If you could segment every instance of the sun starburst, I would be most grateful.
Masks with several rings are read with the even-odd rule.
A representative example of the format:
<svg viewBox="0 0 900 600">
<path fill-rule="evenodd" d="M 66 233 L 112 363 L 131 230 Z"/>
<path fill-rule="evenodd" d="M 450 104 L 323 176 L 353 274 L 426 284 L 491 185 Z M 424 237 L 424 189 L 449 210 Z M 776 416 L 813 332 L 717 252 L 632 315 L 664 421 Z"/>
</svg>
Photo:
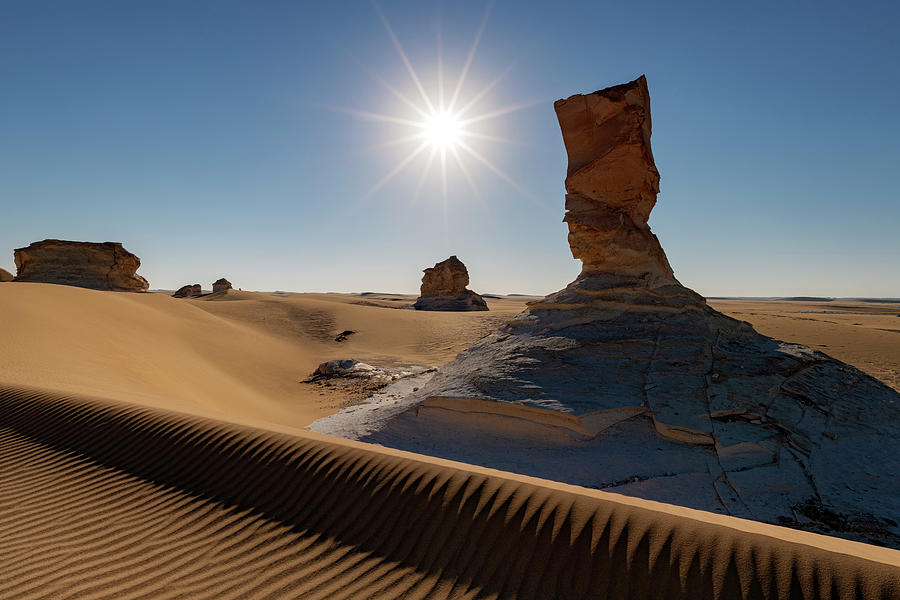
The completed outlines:
<svg viewBox="0 0 900 600">
<path fill-rule="evenodd" d="M 477 114 L 470 114 L 513 69 L 512 64 L 482 88 L 473 93 L 467 93 L 465 84 L 473 63 L 491 12 L 491 2 L 486 8 L 449 99 L 445 99 L 445 89 L 442 41 L 439 28 L 437 36 L 437 94 L 430 95 L 403 48 L 390 23 L 378 3 L 372 3 L 418 95 L 416 101 L 366 67 L 366 72 L 412 112 L 404 116 L 384 114 L 344 107 L 330 107 L 369 120 L 373 120 L 409 128 L 409 134 L 384 142 L 380 147 L 405 146 L 411 148 L 403 158 L 368 190 L 365 197 L 370 197 L 396 176 L 420 159 L 422 170 L 416 188 L 416 196 L 420 192 L 436 162 L 440 170 L 441 194 L 446 208 L 448 192 L 448 166 L 457 168 L 475 195 L 477 190 L 471 171 L 466 164 L 466 159 L 472 160 L 522 192 L 527 193 L 508 175 L 472 146 L 475 140 L 496 143 L 515 143 L 510 140 L 488 134 L 473 127 L 500 116 L 535 105 L 535 102 L 498 108 Z"/>
</svg>

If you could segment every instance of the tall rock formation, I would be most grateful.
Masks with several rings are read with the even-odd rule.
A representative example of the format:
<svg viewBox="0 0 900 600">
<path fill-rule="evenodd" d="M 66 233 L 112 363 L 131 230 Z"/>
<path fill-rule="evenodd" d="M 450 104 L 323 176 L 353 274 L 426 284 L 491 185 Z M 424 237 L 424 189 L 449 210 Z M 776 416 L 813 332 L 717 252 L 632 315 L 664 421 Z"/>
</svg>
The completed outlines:
<svg viewBox="0 0 900 600">
<path fill-rule="evenodd" d="M 529 309 L 440 368 L 433 379 L 413 394 L 390 406 L 327 417 L 311 428 L 402 449 L 703 509 L 900 547 L 900 394 L 877 380 L 816 350 L 762 336 L 749 325 L 718 313 L 678 281 L 647 221 L 656 200 L 659 179 L 650 147 L 651 122 L 647 81 L 642 77 L 630 83 L 558 101 L 555 105 L 569 158 L 566 204 L 570 248 L 584 266 L 580 276 L 563 290 L 530 305 Z"/>
<path fill-rule="evenodd" d="M 420 290 L 420 295 L 413 307 L 418 310 L 443 311 L 483 311 L 488 310 L 487 304 L 481 296 L 465 287 L 469 284 L 469 277 L 466 266 L 454 255 L 443 261 L 438 263 L 434 267 L 425 269 Z"/>
<path fill-rule="evenodd" d="M 655 308 L 666 307 L 702 306 L 706 303 L 700 296 L 684 287 L 677 281 L 656 236 L 649 230 L 648 219 L 657 199 L 660 178 L 650 146 L 651 127 L 650 102 L 646 80 L 643 76 L 630 83 L 616 86 L 585 95 L 578 94 L 556 102 L 555 106 L 569 160 L 566 181 L 565 221 L 569 229 L 568 240 L 573 256 L 582 261 L 582 273 L 561 295 L 548 299 L 548 304 L 565 305 L 606 303 L 611 308 L 625 304 Z"/>
<path fill-rule="evenodd" d="M 28 247 L 15 249 L 14 255 L 17 272 L 15 281 L 60 284 L 99 290 L 144 292 L 149 288 L 148 281 L 136 273 L 141 263 L 138 257 L 125 249 L 120 242 L 85 242 L 48 239 L 32 243 Z"/>
</svg>

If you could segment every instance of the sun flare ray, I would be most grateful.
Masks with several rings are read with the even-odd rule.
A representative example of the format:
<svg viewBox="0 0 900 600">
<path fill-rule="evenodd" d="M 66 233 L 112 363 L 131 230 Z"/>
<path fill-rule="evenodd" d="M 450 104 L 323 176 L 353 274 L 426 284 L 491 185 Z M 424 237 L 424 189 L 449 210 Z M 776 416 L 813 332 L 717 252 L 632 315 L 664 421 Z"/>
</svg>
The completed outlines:
<svg viewBox="0 0 900 600">
<path fill-rule="evenodd" d="M 412 65 L 404 51 L 389 22 L 377 2 L 373 2 L 374 7 L 380 18 L 394 46 L 405 66 L 415 85 L 430 111 L 434 112 L 434 107 Z"/>
<path fill-rule="evenodd" d="M 502 179 L 521 192 L 531 196 L 531 193 L 529 192 L 502 170 L 464 142 L 461 141 L 457 143 L 459 147 L 466 151 Z"/>
<path fill-rule="evenodd" d="M 546 103 L 546 100 L 537 100 L 529 102 L 504 107 L 491 112 L 465 119 L 460 120 L 460 126 L 463 127 L 475 123 L 491 119 L 529 108 Z"/>
<path fill-rule="evenodd" d="M 458 148 L 454 146 L 451 149 L 451 153 L 455 160 L 458 167 L 463 174 L 473 194 L 473 196 L 480 199 L 480 195 L 472 177 L 468 169 L 465 165 L 459 153 Z"/>
<path fill-rule="evenodd" d="M 472 166 L 480 164 L 519 191 L 531 197 L 529 192 L 476 149 L 476 142 L 489 142 L 514 145 L 524 145 L 517 141 L 470 127 L 476 124 L 534 106 L 537 102 L 505 106 L 484 112 L 470 114 L 507 76 L 516 67 L 516 61 L 471 95 L 465 88 L 494 4 L 491 0 L 487 3 L 449 99 L 450 88 L 446 83 L 445 46 L 440 12 L 435 21 L 437 56 L 435 88 L 427 90 L 379 4 L 373 0 L 373 6 L 417 93 L 408 94 L 364 66 L 365 72 L 393 96 L 412 111 L 412 118 L 343 107 L 328 107 L 368 120 L 404 126 L 414 130 L 408 135 L 402 135 L 373 147 L 381 149 L 411 144 L 415 147 L 365 194 L 366 199 L 374 194 L 429 149 L 417 164 L 422 166 L 411 202 L 416 202 L 429 178 L 440 187 L 440 197 L 446 219 L 448 211 L 450 175 L 458 176 L 457 169 L 467 183 L 473 195 L 483 203 L 473 176 Z"/>
<path fill-rule="evenodd" d="M 372 120 L 400 124 L 413 127 L 424 128 L 423 122 L 394 116 L 370 112 L 346 107 L 334 106 L 327 106 L 328 109 L 349 114 L 368 120 Z"/>
<path fill-rule="evenodd" d="M 437 147 L 432 146 L 424 168 L 416 186 L 411 203 L 415 204 L 423 188 L 429 172 L 434 161 L 436 155 L 438 151 Z"/>
<path fill-rule="evenodd" d="M 470 50 L 468 54 L 449 105 L 449 110 L 452 111 L 461 92 L 466 78 L 474 58 L 485 29 L 492 9 L 493 1 L 490 1 L 487 6 L 483 17 Z"/>
<path fill-rule="evenodd" d="M 423 110 L 412 100 L 366 66 L 360 63 L 360 67 L 373 79 L 405 104 L 411 108 L 423 118 L 427 118 L 428 113 Z"/>
<path fill-rule="evenodd" d="M 428 142 L 424 142 L 414 150 L 371 188 L 366 193 L 363 197 L 364 199 L 370 197 L 401 171 L 423 151 L 428 147 Z"/>
</svg>

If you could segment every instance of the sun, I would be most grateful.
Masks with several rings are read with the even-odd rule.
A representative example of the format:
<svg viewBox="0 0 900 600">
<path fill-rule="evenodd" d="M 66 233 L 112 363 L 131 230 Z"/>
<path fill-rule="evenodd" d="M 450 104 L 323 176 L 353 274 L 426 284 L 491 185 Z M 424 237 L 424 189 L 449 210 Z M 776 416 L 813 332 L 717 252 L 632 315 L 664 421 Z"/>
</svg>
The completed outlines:
<svg viewBox="0 0 900 600">
<path fill-rule="evenodd" d="M 373 0 L 373 6 L 381 21 L 418 94 L 418 98 L 414 100 L 369 69 L 363 67 L 368 74 L 401 102 L 396 107 L 407 112 L 399 114 L 381 114 L 352 108 L 329 106 L 329 108 L 370 120 L 408 127 L 411 134 L 383 143 L 380 147 L 410 145 L 411 149 L 405 157 L 367 191 L 364 198 L 370 197 L 390 180 L 418 159 L 423 168 L 414 197 L 418 194 L 433 165 L 440 169 L 442 197 L 446 206 L 448 191 L 448 169 L 454 165 L 468 183 L 473 193 L 479 195 L 465 159 L 473 160 L 499 177 L 525 195 L 532 195 L 476 149 L 476 142 L 516 143 L 514 141 L 488 134 L 480 130 L 485 121 L 532 106 L 540 102 L 529 102 L 471 114 L 512 69 L 511 65 L 485 86 L 475 93 L 466 93 L 465 82 L 486 26 L 491 6 L 489 2 L 452 93 L 445 96 L 444 71 L 440 31 L 438 32 L 437 93 L 428 93 L 378 3 Z"/>
<path fill-rule="evenodd" d="M 422 138 L 426 141 L 435 149 L 443 151 L 452 150 L 456 148 L 464 135 L 462 121 L 458 115 L 447 111 L 435 111 L 426 119 L 422 122 L 423 128 Z"/>
</svg>

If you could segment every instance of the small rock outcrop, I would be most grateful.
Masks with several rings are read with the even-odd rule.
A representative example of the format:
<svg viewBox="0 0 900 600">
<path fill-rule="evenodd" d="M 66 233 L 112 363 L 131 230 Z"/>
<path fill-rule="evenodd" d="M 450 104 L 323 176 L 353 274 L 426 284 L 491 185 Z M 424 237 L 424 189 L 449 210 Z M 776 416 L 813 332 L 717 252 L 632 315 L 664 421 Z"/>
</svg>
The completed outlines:
<svg viewBox="0 0 900 600">
<path fill-rule="evenodd" d="M 469 281 L 468 271 L 463 263 L 454 255 L 430 268 L 425 269 L 420 290 L 420 296 L 412 307 L 418 310 L 443 311 L 483 311 L 488 310 L 487 304 L 481 296 L 467 288 Z"/>
<path fill-rule="evenodd" d="M 202 290 L 200 284 L 190 284 L 182 287 L 177 290 L 177 291 L 171 295 L 176 298 L 181 298 L 196 297 L 202 295 Z"/>
<path fill-rule="evenodd" d="M 147 280 L 136 273 L 141 263 L 138 257 L 125 249 L 120 242 L 85 242 L 48 239 L 14 250 L 17 273 L 15 281 L 66 285 L 99 290 L 144 292 L 150 287 Z"/>
<path fill-rule="evenodd" d="M 0 282 L 8 282 L 13 281 L 14 277 L 13 275 L 4 269 L 0 268 Z"/>
<path fill-rule="evenodd" d="M 656 200 L 659 178 L 650 147 L 650 105 L 646 80 L 642 77 L 629 83 L 555 102 L 569 162 L 566 203 L 570 250 L 582 263 L 582 273 L 564 289 L 529 305 L 528 309 L 445 364 L 420 390 L 356 420 L 355 430 L 348 429 L 349 413 L 335 420 L 344 436 L 393 447 L 655 500 L 900 548 L 900 394 L 873 377 L 811 348 L 772 339 L 708 306 L 702 297 L 679 283 L 647 221 Z M 329 434 L 329 416 L 315 424 L 314 430 Z"/>
<path fill-rule="evenodd" d="M 213 293 L 224 292 L 233 289 L 231 284 L 226 278 L 221 278 L 213 283 L 212 289 Z"/>
</svg>

